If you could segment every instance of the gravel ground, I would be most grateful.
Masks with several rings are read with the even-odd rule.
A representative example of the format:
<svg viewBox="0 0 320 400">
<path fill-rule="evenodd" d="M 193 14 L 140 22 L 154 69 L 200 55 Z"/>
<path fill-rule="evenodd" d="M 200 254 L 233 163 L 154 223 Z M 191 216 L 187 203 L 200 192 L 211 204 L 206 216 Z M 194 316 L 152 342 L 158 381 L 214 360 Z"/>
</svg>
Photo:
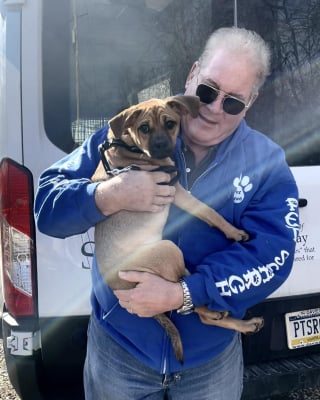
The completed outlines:
<svg viewBox="0 0 320 400">
<path fill-rule="evenodd" d="M 3 350 L 3 344 L 1 339 L 0 342 L 0 400 L 18 400 L 20 399 L 12 387 L 9 380 L 5 364 Z M 289 394 L 285 396 L 269 398 L 264 400 L 320 400 L 320 388 L 316 389 L 308 389 L 301 391 L 296 391 Z"/>
<path fill-rule="evenodd" d="M 320 398 L 320 388 L 314 389 L 315 388 L 311 388 L 309 389 L 301 390 L 293 392 L 288 393 L 287 395 L 281 396 L 272 397 L 264 400 L 319 400 Z"/>
<path fill-rule="evenodd" d="M 3 400 L 18 400 L 20 399 L 13 388 L 12 387 L 9 380 L 5 364 L 3 350 L 3 342 L 4 341 L 0 340 L 0 399 Z"/>
</svg>

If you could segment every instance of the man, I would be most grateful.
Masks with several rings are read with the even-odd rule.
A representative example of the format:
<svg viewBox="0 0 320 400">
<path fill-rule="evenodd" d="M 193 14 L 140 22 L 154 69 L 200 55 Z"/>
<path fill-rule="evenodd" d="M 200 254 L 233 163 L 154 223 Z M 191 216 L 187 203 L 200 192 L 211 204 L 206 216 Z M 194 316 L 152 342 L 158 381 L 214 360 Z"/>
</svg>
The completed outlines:
<svg viewBox="0 0 320 400">
<path fill-rule="evenodd" d="M 243 319 L 246 309 L 263 300 L 282 284 L 291 270 L 294 253 L 296 232 L 286 225 L 286 215 L 291 212 L 298 213 L 297 188 L 284 157 L 284 152 L 265 136 L 247 126 L 244 117 L 258 95 L 258 91 L 269 72 L 270 52 L 264 41 L 254 32 L 236 28 L 224 28 L 212 33 L 199 60 L 192 67 L 186 82 L 186 94 L 199 96 L 201 103 L 199 116 L 194 119 L 188 116 L 183 117 L 175 158 L 181 173 L 181 183 L 198 198 L 217 210 L 232 223 L 250 233 L 250 240 L 245 243 L 231 243 L 218 231 L 172 207 L 165 235 L 177 243 L 182 250 L 190 276 L 184 278 L 183 284 L 170 282 L 151 274 L 132 271 L 122 273 L 120 278 L 137 283 L 134 289 L 111 292 L 99 274 L 95 259 L 92 267 L 93 285 L 92 298 L 93 314 L 90 322 L 85 370 L 85 391 L 87 400 L 111 399 L 122 400 L 156 399 L 239 400 L 242 392 L 242 353 L 240 336 L 235 332 L 210 325 L 210 319 L 192 312 L 193 306 L 228 312 L 234 317 Z M 169 181 L 169 176 L 163 172 L 131 171 L 99 184 L 90 182 L 90 178 L 99 161 L 97 147 L 104 139 L 108 128 L 104 128 L 91 137 L 78 149 L 43 173 L 36 198 L 35 213 L 39 229 L 45 233 L 59 237 L 80 233 L 121 209 L 158 212 L 174 199 L 174 189 L 168 185 L 157 185 Z M 168 337 L 153 318 L 147 318 L 163 312 L 169 312 L 181 335 L 184 348 L 184 365 L 179 364 L 173 354 Z M 191 312 L 187 315 L 177 313 L 178 309 Z"/>
</svg>

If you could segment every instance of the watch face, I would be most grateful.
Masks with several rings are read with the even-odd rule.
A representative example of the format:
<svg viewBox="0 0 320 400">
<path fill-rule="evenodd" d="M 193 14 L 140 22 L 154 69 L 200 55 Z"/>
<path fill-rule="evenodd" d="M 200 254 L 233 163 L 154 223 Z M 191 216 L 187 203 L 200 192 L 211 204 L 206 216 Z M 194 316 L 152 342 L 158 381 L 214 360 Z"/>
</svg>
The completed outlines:
<svg viewBox="0 0 320 400">
<path fill-rule="evenodd" d="M 188 309 L 182 312 L 181 314 L 183 315 L 187 315 L 193 313 L 193 307 L 192 309 Z"/>
<path fill-rule="evenodd" d="M 193 306 L 189 307 L 191 306 L 184 306 L 177 310 L 177 313 L 183 315 L 187 315 L 193 313 L 194 309 L 194 307 Z"/>
</svg>

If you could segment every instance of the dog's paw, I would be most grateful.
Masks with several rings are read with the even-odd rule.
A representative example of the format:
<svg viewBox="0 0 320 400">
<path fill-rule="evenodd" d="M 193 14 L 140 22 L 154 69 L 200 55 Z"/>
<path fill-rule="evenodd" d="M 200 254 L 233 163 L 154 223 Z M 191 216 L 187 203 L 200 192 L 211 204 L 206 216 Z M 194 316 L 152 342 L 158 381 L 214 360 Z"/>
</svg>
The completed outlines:
<svg viewBox="0 0 320 400">
<path fill-rule="evenodd" d="M 264 318 L 262 317 L 255 317 L 251 319 L 243 321 L 244 322 L 246 327 L 245 331 L 243 331 L 244 334 L 249 335 L 254 334 L 258 332 L 263 328 L 264 324 Z"/>
<path fill-rule="evenodd" d="M 231 240 L 233 240 L 239 242 L 244 242 L 249 240 L 250 238 L 249 234 L 243 230 L 238 229 L 232 226 L 231 226 L 226 233 L 226 237 Z"/>
</svg>

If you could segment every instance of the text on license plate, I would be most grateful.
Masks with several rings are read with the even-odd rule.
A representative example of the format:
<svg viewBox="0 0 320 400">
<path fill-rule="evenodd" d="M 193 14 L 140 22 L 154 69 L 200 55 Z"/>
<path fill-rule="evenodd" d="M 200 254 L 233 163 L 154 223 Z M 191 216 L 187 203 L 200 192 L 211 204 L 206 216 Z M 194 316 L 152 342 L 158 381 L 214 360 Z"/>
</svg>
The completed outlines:
<svg viewBox="0 0 320 400">
<path fill-rule="evenodd" d="M 288 348 L 293 349 L 309 346 L 320 344 L 320 308 L 315 308 L 317 309 L 312 309 L 289 313 L 285 314 L 286 329 Z"/>
</svg>

